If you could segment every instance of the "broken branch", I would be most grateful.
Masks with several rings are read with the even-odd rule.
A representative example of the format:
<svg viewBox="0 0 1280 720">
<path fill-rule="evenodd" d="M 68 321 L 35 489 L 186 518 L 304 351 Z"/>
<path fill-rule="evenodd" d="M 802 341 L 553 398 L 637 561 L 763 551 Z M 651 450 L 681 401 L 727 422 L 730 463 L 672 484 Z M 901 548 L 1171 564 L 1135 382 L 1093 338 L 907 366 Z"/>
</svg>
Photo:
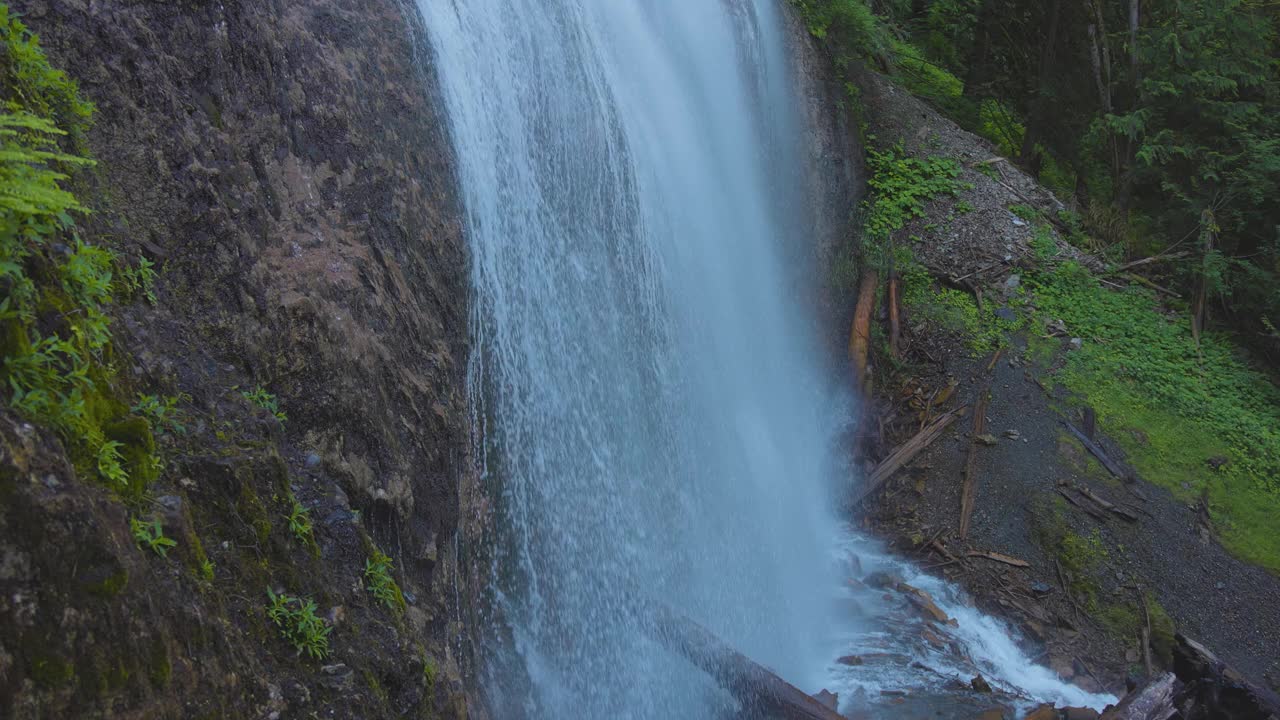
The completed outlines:
<svg viewBox="0 0 1280 720">
<path fill-rule="evenodd" d="M 981 557 L 1015 567 L 1024 568 L 1028 568 L 1032 566 L 1026 561 L 1010 556 L 995 552 L 971 551 L 965 553 L 970 557 Z"/>
<path fill-rule="evenodd" d="M 914 459 L 917 455 L 931 444 L 959 417 L 966 411 L 968 407 L 962 407 L 953 410 L 939 417 L 902 445 L 876 467 L 867 480 L 865 489 L 853 499 L 851 506 L 855 508 L 859 506 L 898 470 Z"/>
<path fill-rule="evenodd" d="M 1110 458 L 1102 448 L 1082 431 L 1069 422 L 1063 422 L 1066 427 L 1099 461 L 1111 474 L 1120 479 L 1128 479 L 1128 474 L 1120 465 Z"/>
</svg>

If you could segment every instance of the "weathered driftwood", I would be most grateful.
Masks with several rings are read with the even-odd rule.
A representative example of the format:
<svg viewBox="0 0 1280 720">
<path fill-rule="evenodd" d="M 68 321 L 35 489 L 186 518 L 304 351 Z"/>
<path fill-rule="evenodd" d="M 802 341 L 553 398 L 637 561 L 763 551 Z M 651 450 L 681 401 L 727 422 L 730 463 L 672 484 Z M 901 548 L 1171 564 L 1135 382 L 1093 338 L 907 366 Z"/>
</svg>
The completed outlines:
<svg viewBox="0 0 1280 720">
<path fill-rule="evenodd" d="M 1089 514 L 1101 522 L 1105 522 L 1106 518 L 1105 514 L 1099 511 L 1094 505 L 1084 502 L 1064 488 L 1059 488 L 1058 492 L 1073 505 Z"/>
<path fill-rule="evenodd" d="M 912 460 L 922 451 L 935 441 L 957 418 L 963 415 L 968 407 L 960 407 L 940 416 L 905 443 L 898 448 L 875 468 L 867 480 L 865 488 L 852 499 L 851 506 L 856 509 L 871 495 L 877 491 L 894 473 Z"/>
<path fill-rule="evenodd" d="M 1015 567 L 1024 568 L 1029 568 L 1031 564 L 1026 561 L 1007 555 L 995 552 L 987 551 L 978 551 L 974 550 L 967 553 L 968 557 L 981 557 Z"/>
<path fill-rule="evenodd" d="M 977 444 L 976 439 L 969 447 L 964 472 L 958 533 L 961 539 L 967 538 L 970 520 L 976 499 L 976 468 Z M 980 393 L 975 406 L 971 437 L 975 439 L 983 435 L 986 430 L 986 420 L 985 415 L 990 399 L 991 387 L 989 383 Z"/>
<path fill-rule="evenodd" d="M 1168 720 L 1178 713 L 1175 703 L 1175 699 L 1182 686 L 1181 682 L 1171 673 L 1166 673 L 1148 682 L 1141 688 L 1126 696 L 1118 705 L 1102 714 L 1101 720 Z"/>
<path fill-rule="evenodd" d="M 1097 504 L 1105 510 L 1121 517 L 1131 522 L 1137 522 L 1139 519 L 1137 515 L 1128 509 L 1110 502 L 1099 496 L 1086 486 L 1081 485 L 1076 487 L 1077 491 Z"/>
<path fill-rule="evenodd" d="M 1082 431 L 1069 422 L 1064 422 L 1065 427 L 1079 440 L 1090 453 L 1094 455 L 1105 468 L 1114 476 L 1123 479 L 1128 479 L 1128 473 L 1101 448 L 1097 443 L 1092 440 Z"/>
<path fill-rule="evenodd" d="M 655 639 L 670 651 L 682 656 L 706 672 L 739 700 L 743 707 L 745 717 L 751 718 L 787 720 L 845 720 L 842 716 L 819 700 L 805 693 L 728 645 L 699 624 L 660 603 L 647 603 L 642 606 L 650 630 Z"/>
</svg>

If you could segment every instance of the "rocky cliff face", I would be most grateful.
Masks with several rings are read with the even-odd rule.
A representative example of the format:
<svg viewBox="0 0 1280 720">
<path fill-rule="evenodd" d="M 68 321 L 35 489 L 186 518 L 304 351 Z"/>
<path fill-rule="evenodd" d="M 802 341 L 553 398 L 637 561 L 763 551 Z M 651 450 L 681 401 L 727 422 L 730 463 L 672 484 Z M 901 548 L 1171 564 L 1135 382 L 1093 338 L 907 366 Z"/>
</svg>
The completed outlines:
<svg viewBox="0 0 1280 720">
<path fill-rule="evenodd" d="M 178 398 L 178 421 L 158 441 L 164 469 L 144 499 L 122 499 L 92 479 L 78 478 L 57 438 L 0 407 L 0 717 L 95 718 L 465 717 L 469 648 L 464 621 L 475 584 L 457 554 L 458 537 L 479 536 L 468 524 L 484 515 L 472 496 L 465 389 L 468 313 L 465 246 L 450 150 L 427 42 L 413 0 L 10 0 L 58 65 L 75 77 L 98 111 L 88 143 L 99 164 L 77 193 L 96 213 L 81 226 L 88 239 L 160 267 L 156 304 L 140 302 L 118 309 L 113 357 L 125 393 Z M 811 130 L 808 154 L 816 245 L 826 257 L 846 234 L 859 174 L 856 132 L 839 108 L 843 90 L 800 21 L 788 15 L 798 87 Z M 268 590 L 311 599 L 330 630 L 328 655 L 317 659 L 295 651 L 268 614 Z M 383 604 L 371 592 L 365 565 L 379 549 L 390 556 L 406 605 Z M 130 520 L 158 523 L 177 544 L 164 556 L 138 546 Z M 278 398 L 283 421 L 247 400 L 243 392 L 258 387 Z M 840 316 L 842 301 L 835 293 L 821 300 L 827 312 Z"/>
<path fill-rule="evenodd" d="M 97 211 L 85 228 L 89 238 L 153 260 L 161 270 L 157 304 L 125 307 L 116 323 L 115 362 L 130 392 L 178 396 L 183 428 L 160 442 L 165 469 L 145 500 L 125 503 L 92 482 L 77 479 L 55 439 L 2 410 L 0 441 L 0 716 L 19 718 L 92 717 L 427 717 L 464 715 L 455 593 L 459 487 L 468 466 L 464 383 L 467 316 L 466 261 L 448 144 L 420 19 L 409 0 L 257 0 L 251 1 L 19 0 L 9 3 L 41 37 L 52 61 L 72 74 L 99 110 L 89 142 L 100 166 L 79 195 Z M 316 599 L 317 613 L 332 624 L 331 654 L 322 660 L 300 656 L 267 617 L 267 589 Z M 391 557 L 408 605 L 403 612 L 380 603 L 366 590 L 365 564 L 376 546 Z M 138 548 L 130 534 L 130 519 L 158 519 L 178 545 L 164 558 Z M 259 386 L 278 397 L 286 422 L 253 406 L 240 392 Z M 289 527 L 295 501 L 310 511 L 314 543 Z"/>
<path fill-rule="evenodd" d="M 856 228 L 855 211 L 864 193 L 866 181 L 860 128 L 854 110 L 858 104 L 849 95 L 833 65 L 830 54 L 810 33 L 798 10 L 789 2 L 783 2 L 783 18 L 792 65 L 792 80 L 805 128 L 805 179 L 811 225 L 807 230 L 805 251 L 812 256 L 811 271 L 823 280 L 824 287 L 816 302 L 822 337 L 828 339 L 827 355 L 832 366 L 844 367 L 844 351 L 853 304 L 856 282 L 842 282 L 836 269 L 842 268 L 841 252 L 848 248 Z"/>
</svg>

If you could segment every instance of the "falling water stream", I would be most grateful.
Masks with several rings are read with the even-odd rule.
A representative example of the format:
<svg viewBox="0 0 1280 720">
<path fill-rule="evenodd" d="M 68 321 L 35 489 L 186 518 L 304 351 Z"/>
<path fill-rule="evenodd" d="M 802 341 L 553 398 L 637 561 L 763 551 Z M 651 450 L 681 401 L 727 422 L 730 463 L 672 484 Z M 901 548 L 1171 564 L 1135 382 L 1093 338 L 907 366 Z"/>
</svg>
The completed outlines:
<svg viewBox="0 0 1280 720">
<path fill-rule="evenodd" d="M 869 597 L 861 614 L 841 612 L 842 579 L 832 559 L 864 541 L 834 521 L 832 487 L 848 474 L 833 463 L 835 438 L 856 408 L 821 371 L 807 298 L 819 272 L 804 265 L 805 201 L 800 163 L 802 139 L 776 0 L 419 0 L 434 49 L 458 160 L 472 262 L 473 314 L 472 390 L 484 481 L 495 505 L 490 618 L 484 641 L 484 689 L 498 718 L 705 718 L 734 716 L 734 701 L 701 671 L 654 643 L 634 616 L 636 596 L 657 599 L 705 626 L 731 645 L 811 693 L 825 686 L 852 694 L 874 691 L 876 675 L 843 670 L 832 662 L 850 647 L 887 634 Z M 1069 688 L 1023 687 L 1026 696 L 1055 698 Z M 998 662 L 1030 665 L 1019 655 Z"/>
</svg>

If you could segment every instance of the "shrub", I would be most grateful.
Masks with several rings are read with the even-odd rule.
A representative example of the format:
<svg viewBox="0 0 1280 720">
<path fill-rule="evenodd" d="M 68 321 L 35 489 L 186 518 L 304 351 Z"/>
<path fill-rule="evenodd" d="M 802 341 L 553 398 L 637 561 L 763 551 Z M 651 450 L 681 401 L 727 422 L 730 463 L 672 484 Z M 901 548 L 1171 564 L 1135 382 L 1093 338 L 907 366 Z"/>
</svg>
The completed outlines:
<svg viewBox="0 0 1280 720">
<path fill-rule="evenodd" d="M 375 548 L 372 557 L 367 559 L 364 576 L 366 587 L 375 597 L 391 610 L 398 611 L 403 611 L 405 607 L 405 602 L 402 591 L 392 577 L 393 562 L 390 558 Z"/>
<path fill-rule="evenodd" d="M 281 636 L 293 645 L 299 654 L 304 653 L 314 659 L 323 659 L 329 655 L 329 638 L 332 628 L 315 614 L 317 606 L 314 600 L 290 595 L 283 593 L 277 594 L 268 588 L 269 603 L 267 609 L 268 618 L 280 629 Z"/>
<path fill-rule="evenodd" d="M 138 545 L 151 550 L 161 557 L 167 557 L 167 553 L 170 548 L 176 547 L 177 543 L 172 539 L 164 536 L 163 528 L 158 518 L 149 523 L 141 521 L 135 518 L 130 518 L 130 526 L 133 537 Z"/>
</svg>

